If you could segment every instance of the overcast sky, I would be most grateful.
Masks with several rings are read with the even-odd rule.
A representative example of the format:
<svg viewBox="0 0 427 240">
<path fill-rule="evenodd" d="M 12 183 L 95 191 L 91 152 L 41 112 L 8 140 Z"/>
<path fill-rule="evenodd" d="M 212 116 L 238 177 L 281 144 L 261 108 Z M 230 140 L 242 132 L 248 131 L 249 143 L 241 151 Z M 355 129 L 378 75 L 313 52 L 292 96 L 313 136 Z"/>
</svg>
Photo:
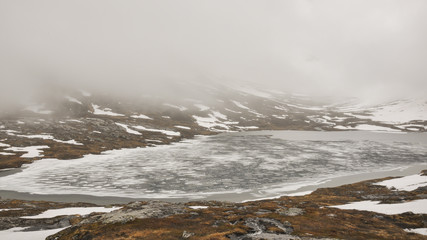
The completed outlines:
<svg viewBox="0 0 427 240">
<path fill-rule="evenodd" d="M 143 88 L 158 83 L 166 84 L 170 81 L 201 80 L 225 83 L 232 81 L 268 88 L 302 92 L 319 92 L 323 94 L 351 94 L 366 98 L 420 94 L 427 89 L 427 0 L 391 0 L 311 0 L 279 0 L 211 0 L 144 0 L 0 0 L 0 94 L 11 93 L 13 87 L 31 91 L 33 83 L 45 80 L 113 88 L 127 86 L 131 89 Z"/>
</svg>

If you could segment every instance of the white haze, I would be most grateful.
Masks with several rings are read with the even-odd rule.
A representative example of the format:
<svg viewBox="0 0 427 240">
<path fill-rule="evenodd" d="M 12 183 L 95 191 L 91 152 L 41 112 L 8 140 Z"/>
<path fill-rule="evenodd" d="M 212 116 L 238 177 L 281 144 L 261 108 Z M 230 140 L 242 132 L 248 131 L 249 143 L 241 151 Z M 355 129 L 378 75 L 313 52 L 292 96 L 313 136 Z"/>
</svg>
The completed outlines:
<svg viewBox="0 0 427 240">
<path fill-rule="evenodd" d="M 29 94 L 41 84 L 56 82 L 91 89 L 99 89 L 121 94 L 160 91 L 181 96 L 169 83 L 197 81 L 225 84 L 232 82 L 262 88 L 309 93 L 319 95 L 343 95 L 358 96 L 365 100 L 420 95 L 427 89 L 427 69 L 425 65 L 427 54 L 427 0 L 404 0 L 329 0 L 317 1 L 301 0 L 287 1 L 271 0 L 267 1 L 241 0 L 151 0 L 75 0 L 71 1 L 51 0 L 0 0 L 0 86 L 1 102 L 12 101 L 17 97 Z"/>
</svg>

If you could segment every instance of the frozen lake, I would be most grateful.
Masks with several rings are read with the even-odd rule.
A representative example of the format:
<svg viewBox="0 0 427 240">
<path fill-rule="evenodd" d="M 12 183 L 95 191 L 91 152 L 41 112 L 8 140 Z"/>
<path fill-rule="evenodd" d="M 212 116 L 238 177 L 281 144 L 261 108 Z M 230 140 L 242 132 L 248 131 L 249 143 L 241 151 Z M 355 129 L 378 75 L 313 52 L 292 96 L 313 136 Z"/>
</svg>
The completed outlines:
<svg viewBox="0 0 427 240">
<path fill-rule="evenodd" d="M 340 132 L 282 131 L 261 131 L 244 133 L 230 133 L 213 136 L 201 136 L 171 145 L 148 148 L 116 150 L 107 152 L 101 155 L 91 155 L 75 160 L 61 160 L 51 159 L 41 160 L 26 166 L 20 172 L 0 177 L 0 189 L 37 194 L 76 194 L 138 198 L 203 198 L 218 194 L 250 194 L 251 198 L 272 196 L 296 190 L 302 186 L 333 177 L 391 169 L 419 164 L 427 164 L 427 134 L 411 133 Z"/>
</svg>

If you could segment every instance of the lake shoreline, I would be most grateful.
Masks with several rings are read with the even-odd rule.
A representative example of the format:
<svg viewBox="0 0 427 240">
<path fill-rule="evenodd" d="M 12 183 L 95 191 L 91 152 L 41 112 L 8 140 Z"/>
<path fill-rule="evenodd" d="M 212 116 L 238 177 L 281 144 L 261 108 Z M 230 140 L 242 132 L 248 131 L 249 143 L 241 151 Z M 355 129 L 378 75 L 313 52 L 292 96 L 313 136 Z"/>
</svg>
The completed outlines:
<svg viewBox="0 0 427 240">
<path fill-rule="evenodd" d="M 266 189 L 240 193 L 219 193 L 201 198 L 132 198 L 112 196 L 100 196 L 80 194 L 33 194 L 29 193 L 5 190 L 0 190 L 0 199 L 15 199 L 31 201 L 46 201 L 72 203 L 82 202 L 100 205 L 121 204 L 125 204 L 136 201 L 151 201 L 156 200 L 176 203 L 180 202 L 203 201 L 211 201 L 244 202 L 278 198 L 282 196 L 296 196 L 301 194 L 307 194 L 320 188 L 324 188 L 337 187 L 343 185 L 356 183 L 367 180 L 388 177 L 397 177 L 417 174 L 422 170 L 427 169 L 427 164 L 417 164 L 407 167 L 400 167 L 392 169 L 347 175 L 321 179 L 313 182 L 281 184 L 282 188 L 287 188 L 291 190 L 275 194 L 275 191 Z"/>
</svg>

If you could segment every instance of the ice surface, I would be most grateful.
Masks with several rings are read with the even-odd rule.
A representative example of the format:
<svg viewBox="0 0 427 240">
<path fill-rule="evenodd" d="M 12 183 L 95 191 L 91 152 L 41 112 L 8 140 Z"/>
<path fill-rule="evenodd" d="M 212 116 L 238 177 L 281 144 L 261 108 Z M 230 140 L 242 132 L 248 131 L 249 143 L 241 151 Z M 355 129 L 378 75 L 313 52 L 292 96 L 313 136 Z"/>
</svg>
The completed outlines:
<svg viewBox="0 0 427 240">
<path fill-rule="evenodd" d="M 427 199 L 422 199 L 416 200 L 400 203 L 390 204 L 380 204 L 380 201 L 364 201 L 351 203 L 342 205 L 332 206 L 331 207 L 342 209 L 350 209 L 366 211 L 371 211 L 390 215 L 399 214 L 406 212 L 412 212 L 416 214 L 427 214 Z"/>
<path fill-rule="evenodd" d="M 0 141 L 0 147 L 10 147 L 10 145 L 9 144 L 1 143 Z"/>
<path fill-rule="evenodd" d="M 88 155 L 83 158 L 70 161 L 47 159 L 37 161 L 23 167 L 21 172 L 0 178 L 0 189 L 43 194 L 86 194 L 90 195 L 151 198 L 176 197 L 202 198 L 213 193 L 231 193 L 251 191 L 255 189 L 264 192 L 262 196 L 277 195 L 326 178 L 371 171 L 380 168 L 384 170 L 413 164 L 426 163 L 427 155 L 426 138 L 419 134 L 399 134 L 364 132 L 355 131 L 346 133 L 338 132 L 331 133 L 317 132 L 298 132 L 299 135 L 316 135 L 311 138 L 305 137 L 301 140 L 274 138 L 271 133 L 259 135 L 250 135 L 246 133 L 233 134 L 229 133 L 206 137 L 197 137 L 193 140 L 187 140 L 176 144 L 137 149 L 126 149 L 106 152 L 100 155 Z M 287 136 L 293 134 L 289 130 L 282 133 Z M 360 137 L 360 135 L 369 135 L 369 140 Z M 329 141 L 324 135 L 333 135 Z M 424 144 L 418 143 L 424 139 Z M 300 183 L 295 186 L 290 183 Z M 154 139 L 149 141 L 159 141 Z"/>
<path fill-rule="evenodd" d="M 110 212 L 121 208 L 119 207 L 113 207 L 109 208 L 101 207 L 69 207 L 71 208 L 51 209 L 46 211 L 40 214 L 33 216 L 28 216 L 22 217 L 20 218 L 31 219 L 35 219 L 52 218 L 57 216 L 70 215 L 87 215 L 94 212 L 104 212 L 102 213 Z"/>
<path fill-rule="evenodd" d="M 380 182 L 374 184 L 379 185 L 385 186 L 389 188 L 394 188 L 401 191 L 412 191 L 418 188 L 418 187 L 422 187 L 427 186 L 427 176 L 417 175 L 410 175 L 412 176 L 407 176 L 399 178 L 388 180 L 387 180 Z"/>
</svg>

